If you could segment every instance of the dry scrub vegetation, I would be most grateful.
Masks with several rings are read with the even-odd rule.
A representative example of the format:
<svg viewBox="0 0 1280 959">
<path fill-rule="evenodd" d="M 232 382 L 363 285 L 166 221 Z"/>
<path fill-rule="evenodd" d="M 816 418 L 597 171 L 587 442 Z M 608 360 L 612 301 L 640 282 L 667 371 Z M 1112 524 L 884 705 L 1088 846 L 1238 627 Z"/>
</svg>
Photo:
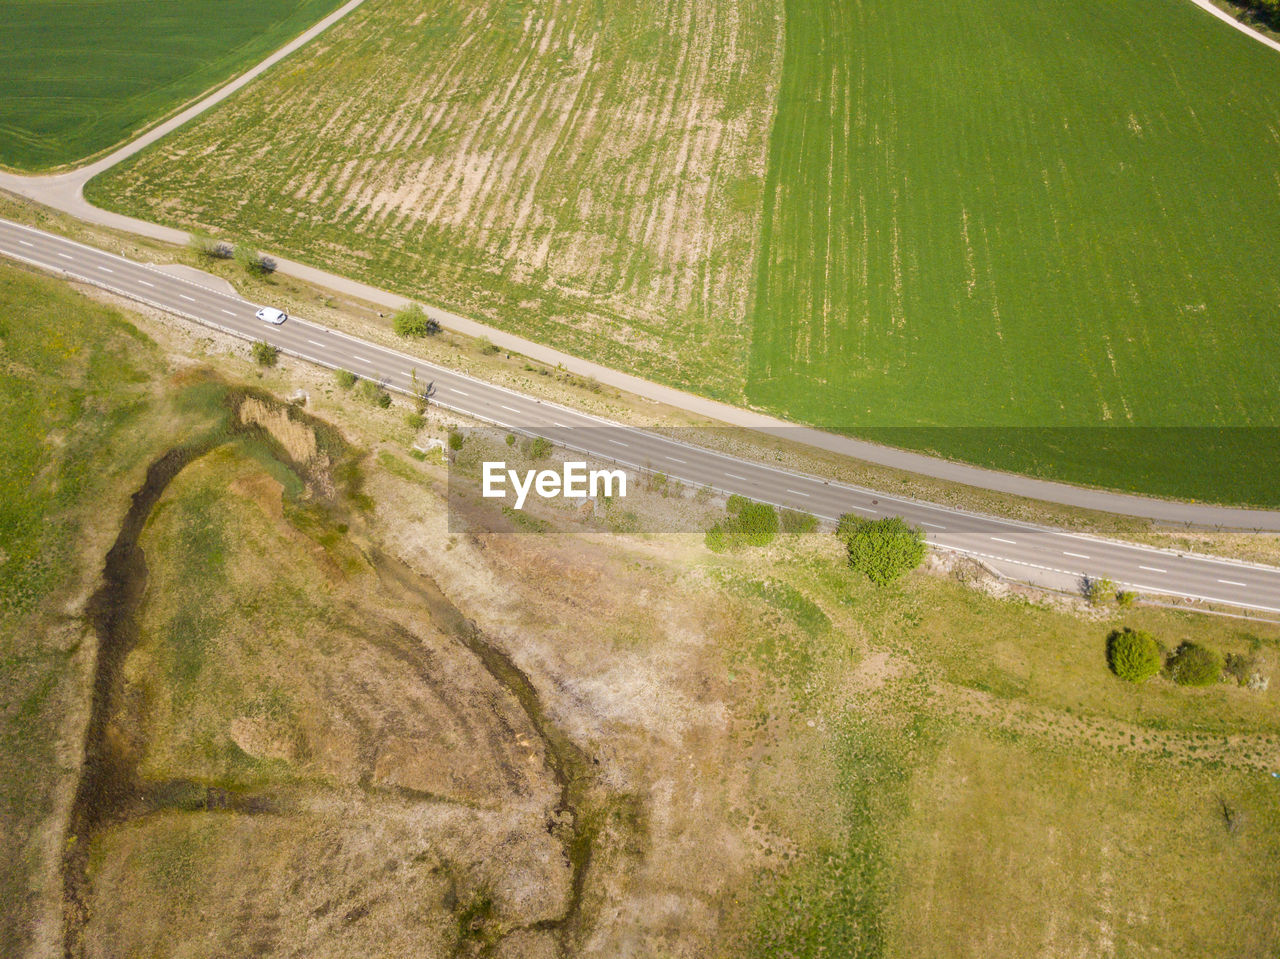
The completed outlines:
<svg viewBox="0 0 1280 959">
<path fill-rule="evenodd" d="M 93 187 L 94 197 L 135 213 L 251 238 L 270 248 L 476 315 L 635 370 L 654 363 L 673 376 L 739 396 L 746 348 L 746 316 L 782 27 L 779 4 L 658 0 L 603 6 L 587 0 L 493 1 L 468 4 L 374 0 L 222 108 Z"/>
<path fill-rule="evenodd" d="M 1263 955 L 1280 945 L 1275 906 L 1280 689 L 1132 687 L 1111 677 L 1102 652 L 1110 614 L 992 593 L 964 564 L 915 573 L 886 590 L 851 575 L 830 535 L 783 536 L 769 548 L 712 556 L 695 536 L 602 535 L 568 511 L 547 510 L 521 534 L 447 523 L 444 466 L 409 456 L 403 410 L 356 406 L 323 375 L 289 360 L 262 376 L 283 396 L 305 386 L 313 416 L 189 371 L 162 383 L 182 416 L 159 417 L 135 446 L 159 452 L 222 417 L 225 435 L 169 482 L 141 533 L 147 580 L 109 725 L 112 755 L 127 760 L 131 788 L 91 833 L 66 836 L 65 803 L 28 820 L 34 860 L 84 848 L 83 923 L 71 927 L 84 955 L 570 956 Z M 1227 652 L 1254 649 L 1274 672 L 1280 647 L 1278 627 L 1139 608 L 1122 616 L 1172 643 L 1191 638 Z M 186 367 L 195 339 L 209 361 L 245 377 L 255 370 L 204 333 L 161 337 L 171 365 Z M 629 506 L 638 511 L 718 509 L 717 504 L 651 483 Z M 60 724 L 26 728 L 75 772 L 76 738 Z M 90 537 L 99 562 L 124 507 L 119 490 Z M 59 650 L 68 632 L 40 622 L 25 632 L 29 649 Z M 57 924 L 44 926 L 37 955 L 60 954 Z M 454 418 L 432 410 L 428 432 L 441 436 Z M 57 700 L 76 712 L 78 679 Z M 77 624 L 83 586 L 66 614 Z"/>
</svg>

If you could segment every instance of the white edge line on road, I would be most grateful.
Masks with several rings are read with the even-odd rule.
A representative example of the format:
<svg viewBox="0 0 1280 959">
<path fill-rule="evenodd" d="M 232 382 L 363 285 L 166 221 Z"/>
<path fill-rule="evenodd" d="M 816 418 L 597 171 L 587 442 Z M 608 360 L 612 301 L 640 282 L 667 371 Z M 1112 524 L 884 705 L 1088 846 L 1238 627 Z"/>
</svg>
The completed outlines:
<svg viewBox="0 0 1280 959">
<path fill-rule="evenodd" d="M 1179 597 L 1203 602 L 1218 603 L 1231 607 L 1256 610 L 1280 614 L 1280 607 L 1274 607 L 1248 603 L 1241 601 L 1190 593 L 1166 587 L 1153 586 L 1124 581 L 1118 584 L 1131 587 L 1137 591 Z M 961 547 L 933 543 L 933 547 L 954 552 L 962 553 L 1033 568 L 1050 569 L 1030 563 L 992 555 Z M 1083 576 L 1084 574 L 1061 570 L 1050 570 L 1076 576 Z"/>
</svg>

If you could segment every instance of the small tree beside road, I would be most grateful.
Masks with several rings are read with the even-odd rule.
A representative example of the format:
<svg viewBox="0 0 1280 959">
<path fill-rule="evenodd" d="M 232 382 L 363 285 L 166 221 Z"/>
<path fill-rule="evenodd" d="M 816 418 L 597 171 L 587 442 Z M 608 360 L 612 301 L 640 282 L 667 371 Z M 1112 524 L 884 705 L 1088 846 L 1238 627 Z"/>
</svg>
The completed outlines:
<svg viewBox="0 0 1280 959">
<path fill-rule="evenodd" d="M 236 245 L 234 252 L 235 261 L 250 273 L 260 277 L 273 272 L 276 268 L 276 262 L 271 258 L 264 255 L 248 244 L 241 243 Z"/>
<path fill-rule="evenodd" d="M 205 233 L 195 232 L 190 235 L 189 248 L 200 257 L 207 260 L 218 259 L 230 259 L 233 253 L 232 246 L 224 241 L 217 240 Z"/>
<path fill-rule="evenodd" d="M 273 367 L 277 364 L 279 356 L 279 349 L 273 345 L 259 341 L 252 344 L 252 354 L 255 361 L 258 365 L 265 367 Z"/>
<path fill-rule="evenodd" d="M 434 335 L 441 331 L 441 325 L 436 319 L 429 317 L 422 306 L 415 303 L 407 304 L 396 311 L 392 318 L 394 332 L 398 335 L 404 337 L 418 338 Z"/>
<path fill-rule="evenodd" d="M 924 559 L 925 549 L 923 531 L 908 524 L 898 516 L 872 521 L 864 520 L 851 514 L 846 514 L 839 519 L 837 535 L 845 545 L 850 567 L 863 573 L 877 585 L 886 585 L 919 566 Z"/>
</svg>

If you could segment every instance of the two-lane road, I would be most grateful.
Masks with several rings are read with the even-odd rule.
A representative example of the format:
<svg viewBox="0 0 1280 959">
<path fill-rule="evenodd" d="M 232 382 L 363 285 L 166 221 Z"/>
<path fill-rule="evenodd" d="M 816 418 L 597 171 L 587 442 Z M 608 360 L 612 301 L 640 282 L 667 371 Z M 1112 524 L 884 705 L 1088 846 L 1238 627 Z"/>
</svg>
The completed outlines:
<svg viewBox="0 0 1280 959">
<path fill-rule="evenodd" d="M 1142 593 L 1175 595 L 1280 613 L 1280 570 L 1127 544 L 955 510 L 833 482 L 700 448 L 645 430 L 620 426 L 490 384 L 295 317 L 277 328 L 255 318 L 258 305 L 146 265 L 28 227 L 0 220 L 0 253 L 84 281 L 245 338 L 266 341 L 295 356 L 334 369 L 342 368 L 401 392 L 410 392 L 414 371 L 420 384 L 435 383 L 433 403 L 504 427 L 544 436 L 561 444 L 622 465 L 665 473 L 674 479 L 809 512 L 829 522 L 850 511 L 870 518 L 897 515 L 923 528 L 933 546 L 981 557 L 1012 576 L 1105 577 Z"/>
</svg>

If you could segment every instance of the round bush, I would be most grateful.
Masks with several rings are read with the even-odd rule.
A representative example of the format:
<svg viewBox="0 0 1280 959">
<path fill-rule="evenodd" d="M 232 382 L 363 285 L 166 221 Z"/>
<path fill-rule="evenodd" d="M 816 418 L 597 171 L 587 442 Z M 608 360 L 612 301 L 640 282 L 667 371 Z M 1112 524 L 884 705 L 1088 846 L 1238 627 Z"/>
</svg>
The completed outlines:
<svg viewBox="0 0 1280 959">
<path fill-rule="evenodd" d="M 1191 642 L 1184 642 L 1171 655 L 1166 664 L 1169 675 L 1176 684 L 1187 686 L 1206 686 L 1218 683 L 1221 679 L 1224 664 L 1221 656 L 1218 652 Z"/>
<path fill-rule="evenodd" d="M 922 531 L 909 525 L 898 516 L 869 522 L 845 522 L 843 516 L 837 534 L 843 533 L 850 566 L 866 575 L 877 585 L 884 585 L 897 579 L 905 573 L 917 567 L 923 561 L 925 550 Z"/>
<path fill-rule="evenodd" d="M 1107 638 L 1107 657 L 1108 665 L 1117 677 L 1130 682 L 1142 682 L 1154 676 L 1159 670 L 1161 663 L 1159 645 L 1149 633 L 1127 627 L 1112 632 Z"/>
</svg>

